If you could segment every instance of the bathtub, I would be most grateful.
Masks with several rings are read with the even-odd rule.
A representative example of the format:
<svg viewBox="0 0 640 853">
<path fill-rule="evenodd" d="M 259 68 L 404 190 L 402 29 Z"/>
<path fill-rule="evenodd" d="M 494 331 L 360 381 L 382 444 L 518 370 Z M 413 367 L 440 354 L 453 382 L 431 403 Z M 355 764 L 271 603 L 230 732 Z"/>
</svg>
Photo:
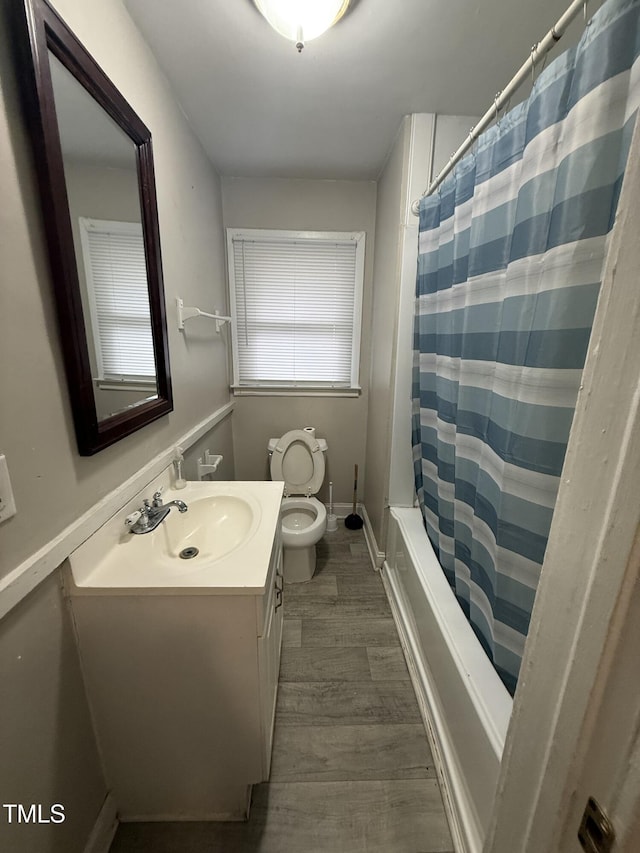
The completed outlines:
<svg viewBox="0 0 640 853">
<path fill-rule="evenodd" d="M 419 508 L 392 508 L 390 513 L 387 549 L 382 575 L 402 641 L 434 755 L 434 759 L 443 787 L 443 793 L 457 853 L 481 853 L 492 810 L 504 744 L 512 706 L 512 698 L 497 675 L 464 615 L 440 567 L 424 528 Z"/>
</svg>

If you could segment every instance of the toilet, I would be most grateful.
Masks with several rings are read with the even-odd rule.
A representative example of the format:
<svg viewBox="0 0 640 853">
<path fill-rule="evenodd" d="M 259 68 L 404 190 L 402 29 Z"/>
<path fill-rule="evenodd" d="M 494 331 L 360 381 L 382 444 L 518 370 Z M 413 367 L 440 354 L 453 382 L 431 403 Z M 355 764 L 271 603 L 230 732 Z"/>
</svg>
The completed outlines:
<svg viewBox="0 0 640 853">
<path fill-rule="evenodd" d="M 290 430 L 278 439 L 270 439 L 268 447 L 272 480 L 285 482 L 281 515 L 283 550 L 283 569 L 285 582 L 290 583 L 309 581 L 314 574 L 316 562 L 316 545 L 326 530 L 326 507 L 313 496 L 318 492 L 324 480 L 327 444 L 325 439 L 315 439 L 315 430 L 311 428 Z"/>
</svg>

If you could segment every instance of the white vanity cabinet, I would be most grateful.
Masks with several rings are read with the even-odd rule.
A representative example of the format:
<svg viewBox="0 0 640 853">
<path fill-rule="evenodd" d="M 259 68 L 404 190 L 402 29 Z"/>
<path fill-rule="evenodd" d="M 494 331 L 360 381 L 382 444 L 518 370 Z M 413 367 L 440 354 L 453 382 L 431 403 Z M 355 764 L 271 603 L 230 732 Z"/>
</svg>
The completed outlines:
<svg viewBox="0 0 640 853">
<path fill-rule="evenodd" d="M 106 774 L 121 820 L 235 820 L 246 818 L 252 785 L 268 779 L 269 773 L 282 634 L 282 551 L 279 522 L 273 526 L 271 555 L 265 554 L 266 581 L 260 589 L 225 588 L 97 588 L 77 586 L 70 571 L 67 581 L 87 692 Z"/>
<path fill-rule="evenodd" d="M 283 626 L 283 595 L 284 591 L 283 558 L 280 529 L 276 538 L 274 558 L 275 569 L 272 582 L 269 587 L 269 592 L 263 597 L 262 623 L 259 627 L 258 646 L 258 665 L 260 680 L 260 698 L 263 752 L 263 780 L 268 779 L 270 770 L 281 650 Z"/>
</svg>

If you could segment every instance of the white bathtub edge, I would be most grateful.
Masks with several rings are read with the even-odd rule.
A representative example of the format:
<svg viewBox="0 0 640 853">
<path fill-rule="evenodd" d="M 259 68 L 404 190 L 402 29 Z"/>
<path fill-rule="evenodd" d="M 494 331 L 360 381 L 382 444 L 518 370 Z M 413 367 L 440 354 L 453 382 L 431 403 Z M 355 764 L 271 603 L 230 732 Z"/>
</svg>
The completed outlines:
<svg viewBox="0 0 640 853">
<path fill-rule="evenodd" d="M 420 574 L 420 579 L 459 672 L 465 683 L 498 759 L 501 760 L 513 704 L 512 699 L 482 648 L 454 596 L 442 570 L 437 566 L 436 571 L 428 576 Z M 419 508 L 397 508 L 391 507 L 391 513 L 403 535 L 403 540 L 414 565 L 424 565 L 425 561 L 435 562 L 436 558 L 426 534 Z"/>
<path fill-rule="evenodd" d="M 448 736 L 437 697 L 433 689 L 433 678 L 429 672 L 420 653 L 418 640 L 411 626 L 411 620 L 398 593 L 397 582 L 385 561 L 382 577 L 405 656 L 432 754 L 454 847 L 455 853 L 482 853 L 482 839 L 474 812 L 469 809 L 470 796 Z"/>
<path fill-rule="evenodd" d="M 456 600 L 437 562 L 423 526 L 419 508 L 392 508 L 388 542 L 393 550 L 396 535 L 401 539 L 402 547 L 424 593 L 424 601 L 407 603 L 401 574 L 393 564 L 396 555 L 388 550 L 382 575 L 403 646 L 433 752 L 454 842 L 456 853 L 481 853 L 488 814 L 480 815 L 478 800 L 496 783 L 512 705 L 512 700 L 480 645 Z M 442 679 L 442 649 L 446 649 L 446 659 L 451 661 L 443 676 L 456 684 L 457 707 L 445 707 L 447 690 L 437 682 L 417 628 L 413 611 L 416 606 L 426 612 L 441 641 L 441 650 L 431 650 L 439 664 L 438 678 Z M 468 748 L 475 749 L 483 760 L 471 762 Z M 456 724 L 448 725 L 449 719 L 455 719 Z"/>
</svg>

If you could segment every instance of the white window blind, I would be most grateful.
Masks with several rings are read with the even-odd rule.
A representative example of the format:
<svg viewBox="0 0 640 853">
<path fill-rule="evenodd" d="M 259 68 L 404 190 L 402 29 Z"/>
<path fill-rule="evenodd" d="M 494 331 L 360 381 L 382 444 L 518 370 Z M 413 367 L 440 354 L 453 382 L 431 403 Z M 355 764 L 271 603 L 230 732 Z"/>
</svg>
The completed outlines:
<svg viewBox="0 0 640 853">
<path fill-rule="evenodd" d="M 80 218 L 80 225 L 98 373 L 100 380 L 155 379 L 155 365 L 142 228 L 138 223 L 117 222 Z"/>
<path fill-rule="evenodd" d="M 236 231 L 229 229 L 230 299 L 234 321 L 234 384 L 241 386 L 267 386 L 337 388 L 357 387 L 364 243 L 364 235 L 345 233 Z"/>
</svg>

